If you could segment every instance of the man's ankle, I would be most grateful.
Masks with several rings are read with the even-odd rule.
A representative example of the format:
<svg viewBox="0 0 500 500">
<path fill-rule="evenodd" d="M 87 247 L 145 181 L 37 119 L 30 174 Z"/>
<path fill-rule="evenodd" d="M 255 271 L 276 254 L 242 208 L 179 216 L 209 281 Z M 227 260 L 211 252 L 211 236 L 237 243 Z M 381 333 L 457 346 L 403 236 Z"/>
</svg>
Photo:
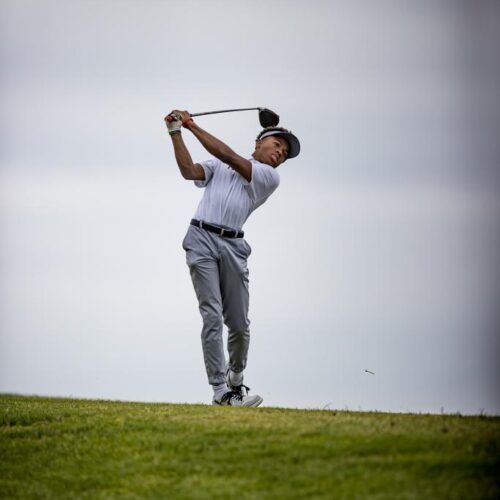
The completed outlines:
<svg viewBox="0 0 500 500">
<path fill-rule="evenodd" d="M 243 384 L 243 378 L 244 380 L 243 372 L 237 373 L 231 370 L 229 372 L 229 381 L 230 385 L 235 386 L 239 386 Z"/>
<path fill-rule="evenodd" d="M 229 392 L 229 388 L 225 382 L 222 383 L 217 385 L 212 385 L 212 386 L 214 393 L 214 399 L 218 401 L 220 401 L 225 393 Z"/>
</svg>

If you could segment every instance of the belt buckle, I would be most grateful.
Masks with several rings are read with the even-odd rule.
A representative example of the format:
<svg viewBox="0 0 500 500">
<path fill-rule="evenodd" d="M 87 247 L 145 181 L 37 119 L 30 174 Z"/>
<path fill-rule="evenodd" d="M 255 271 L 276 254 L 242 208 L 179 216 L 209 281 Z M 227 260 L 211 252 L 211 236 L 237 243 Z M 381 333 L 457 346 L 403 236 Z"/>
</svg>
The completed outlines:
<svg viewBox="0 0 500 500">
<path fill-rule="evenodd" d="M 219 236 L 223 237 L 224 235 L 224 228 L 221 228 L 221 230 L 219 234 Z"/>
</svg>

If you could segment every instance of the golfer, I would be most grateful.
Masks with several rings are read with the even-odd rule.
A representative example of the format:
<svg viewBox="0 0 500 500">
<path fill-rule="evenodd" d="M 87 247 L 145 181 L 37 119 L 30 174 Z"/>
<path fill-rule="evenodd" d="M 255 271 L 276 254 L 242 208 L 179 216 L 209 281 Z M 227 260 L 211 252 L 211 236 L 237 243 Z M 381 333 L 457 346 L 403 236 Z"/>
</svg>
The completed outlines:
<svg viewBox="0 0 500 500">
<path fill-rule="evenodd" d="M 259 395 L 249 395 L 249 388 L 243 384 L 250 339 L 248 314 L 249 300 L 247 260 L 251 252 L 251 248 L 244 238 L 243 225 L 251 213 L 266 201 L 279 185 L 278 167 L 288 159 L 296 157 L 300 151 L 300 141 L 289 131 L 280 127 L 265 128 L 258 135 L 252 157 L 248 159 L 240 156 L 225 144 L 198 126 L 187 111 L 174 110 L 165 119 L 172 142 L 178 166 L 183 177 L 188 180 L 193 180 L 197 186 L 205 189 L 201 200 L 183 241 L 186 258 L 203 322 L 201 337 L 205 365 L 209 383 L 213 389 L 213 405 L 258 406 L 264 401 Z M 182 128 L 189 130 L 214 158 L 194 164 L 182 137 Z M 227 350 L 230 357 L 226 365 L 222 332 L 224 323 L 228 330 Z"/>
</svg>

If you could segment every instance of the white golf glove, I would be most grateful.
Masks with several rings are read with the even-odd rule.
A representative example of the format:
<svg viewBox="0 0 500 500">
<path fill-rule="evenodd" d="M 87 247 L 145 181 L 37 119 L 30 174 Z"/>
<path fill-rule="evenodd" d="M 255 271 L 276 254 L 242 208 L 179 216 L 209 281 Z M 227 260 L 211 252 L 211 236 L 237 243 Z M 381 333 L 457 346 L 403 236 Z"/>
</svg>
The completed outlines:
<svg viewBox="0 0 500 500">
<path fill-rule="evenodd" d="M 172 135 L 176 133 L 180 133 L 180 132 L 182 125 L 182 121 L 180 116 L 172 113 L 165 118 L 165 120 L 168 130 L 169 134 Z M 173 120 L 169 122 L 169 118 L 173 118 Z"/>
</svg>

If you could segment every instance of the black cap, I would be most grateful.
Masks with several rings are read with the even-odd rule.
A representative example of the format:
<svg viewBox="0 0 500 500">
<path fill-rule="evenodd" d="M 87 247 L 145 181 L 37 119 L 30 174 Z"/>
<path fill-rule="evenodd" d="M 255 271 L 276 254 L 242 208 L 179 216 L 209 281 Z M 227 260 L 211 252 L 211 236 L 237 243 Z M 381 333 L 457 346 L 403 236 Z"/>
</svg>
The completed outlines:
<svg viewBox="0 0 500 500">
<path fill-rule="evenodd" d="M 289 149 L 287 159 L 293 158 L 298 156 L 300 152 L 300 143 L 297 137 L 289 130 L 285 129 L 281 127 L 268 127 L 261 131 L 257 139 L 260 140 L 266 137 L 273 136 L 281 136 L 287 141 L 289 145 Z"/>
</svg>

